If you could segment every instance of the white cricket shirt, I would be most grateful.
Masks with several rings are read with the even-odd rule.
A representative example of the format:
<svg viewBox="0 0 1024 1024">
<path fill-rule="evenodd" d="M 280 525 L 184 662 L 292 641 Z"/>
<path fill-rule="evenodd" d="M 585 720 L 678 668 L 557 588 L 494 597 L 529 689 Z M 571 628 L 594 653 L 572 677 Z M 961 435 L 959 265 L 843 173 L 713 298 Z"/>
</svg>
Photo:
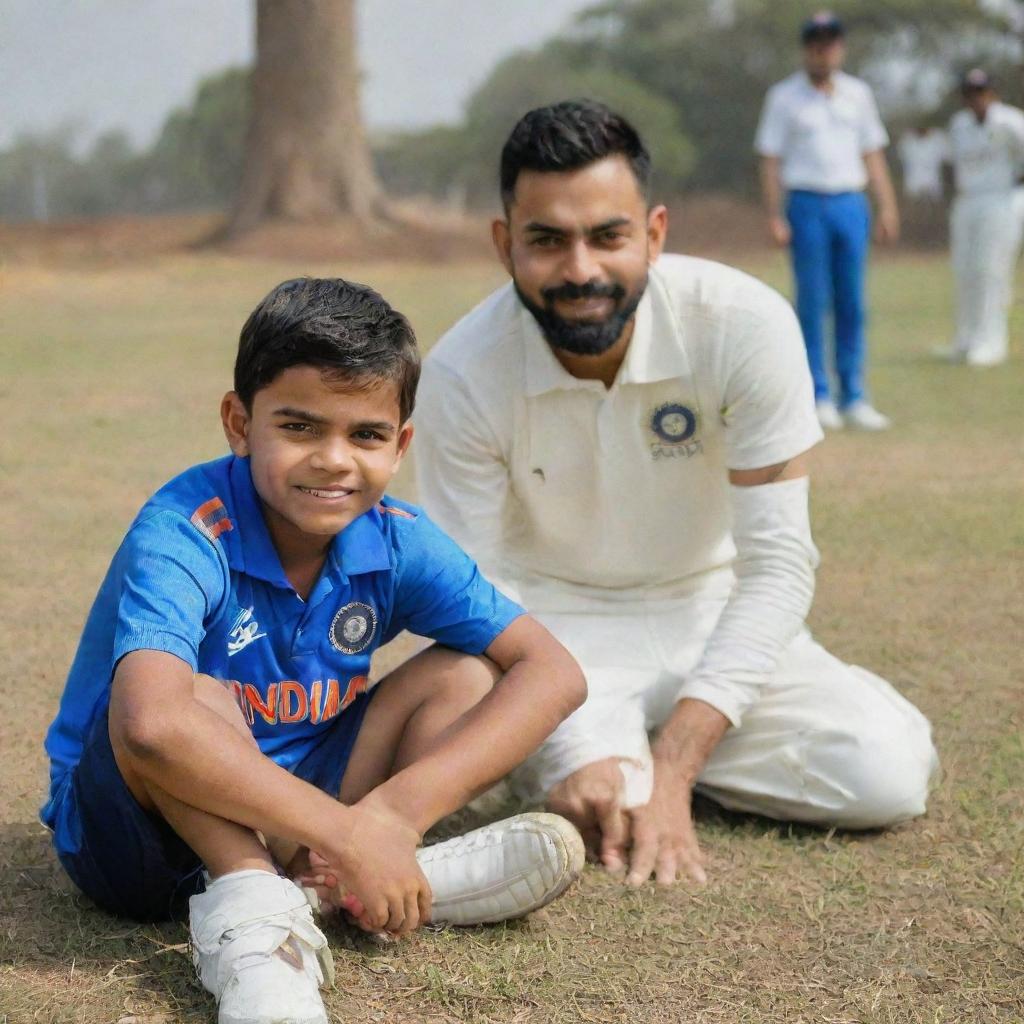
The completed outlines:
<svg viewBox="0 0 1024 1024">
<path fill-rule="evenodd" d="M 780 158 L 781 183 L 788 190 L 804 190 L 832 194 L 862 190 L 868 182 L 863 154 L 883 149 L 889 141 L 870 88 L 864 81 L 842 72 L 833 74 L 833 91 L 829 93 L 815 88 L 805 71 L 800 71 L 773 86 L 767 93 L 755 140 L 755 149 L 760 155 Z"/>
<path fill-rule="evenodd" d="M 951 157 L 954 167 L 957 190 L 962 194 L 1008 191 L 1014 187 L 1024 170 L 1024 111 L 1000 102 L 994 102 L 988 107 L 984 122 L 979 122 L 972 111 L 963 109 L 952 116 L 949 130 Z"/>
<path fill-rule="evenodd" d="M 510 283 L 490 296 L 445 335 L 426 358 L 414 417 L 417 430 L 414 448 L 420 499 L 433 518 L 479 561 L 483 570 L 537 609 L 550 605 L 551 594 L 620 597 L 630 591 L 657 596 L 692 592 L 702 574 L 729 564 L 736 554 L 729 526 L 728 469 L 757 469 L 787 460 L 821 440 L 802 336 L 792 308 L 781 295 L 746 274 L 712 261 L 664 255 L 651 270 L 649 286 L 638 308 L 631 344 L 613 386 L 573 377 L 561 366 Z"/>
</svg>

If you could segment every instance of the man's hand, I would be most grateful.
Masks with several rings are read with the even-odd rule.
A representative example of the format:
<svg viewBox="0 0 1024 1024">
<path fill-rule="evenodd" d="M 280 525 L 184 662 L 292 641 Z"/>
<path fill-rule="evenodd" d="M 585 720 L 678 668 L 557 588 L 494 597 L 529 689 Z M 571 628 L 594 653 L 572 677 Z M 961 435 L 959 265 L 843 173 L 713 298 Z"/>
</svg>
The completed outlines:
<svg viewBox="0 0 1024 1024">
<path fill-rule="evenodd" d="M 705 857 L 698 844 L 691 814 L 691 787 L 684 779 L 675 777 L 663 766 L 656 763 L 654 789 L 649 803 L 632 811 L 632 846 L 626 883 L 634 888 L 643 885 L 653 873 L 660 885 L 671 885 L 681 877 L 687 877 L 699 885 L 706 884 Z"/>
<path fill-rule="evenodd" d="M 899 239 L 900 227 L 898 205 L 884 151 L 880 149 L 863 154 L 864 162 L 868 177 L 868 187 L 874 199 L 877 212 L 876 218 L 875 235 L 880 242 L 893 243 Z"/>
<path fill-rule="evenodd" d="M 792 232 L 789 224 L 784 217 L 776 215 L 768 218 L 768 228 L 769 234 L 773 242 L 778 246 L 784 248 L 790 244 L 792 236 Z"/>
<path fill-rule="evenodd" d="M 895 206 L 880 208 L 877 215 L 875 233 L 878 241 L 884 243 L 894 243 L 898 241 L 900 234 L 900 220 L 898 210 Z"/>
<path fill-rule="evenodd" d="M 690 811 L 690 783 L 681 776 L 676 778 L 666 766 L 656 767 L 655 786 L 650 804 L 628 810 L 622 809 L 623 779 L 618 758 L 608 758 L 586 766 L 568 777 L 553 789 L 547 802 L 549 808 L 573 822 L 580 830 L 591 856 L 612 873 L 627 873 L 626 883 L 635 887 L 643 884 L 653 872 L 660 884 L 671 884 L 684 875 L 701 884 L 706 881 L 703 866 L 704 858 L 697 842 Z"/>
<path fill-rule="evenodd" d="M 307 883 L 322 879 L 322 885 L 337 891 L 331 901 L 348 910 L 365 931 L 385 931 L 398 937 L 407 934 L 429 919 L 432 896 L 429 885 L 414 855 L 421 837 L 413 827 L 372 793 L 348 809 L 350 826 L 343 837 L 332 836 L 321 851 L 310 851 L 311 876 L 302 879 Z"/>
<path fill-rule="evenodd" d="M 546 803 L 550 810 L 568 819 L 580 830 L 590 856 L 598 860 L 611 872 L 620 872 L 626 869 L 626 853 L 629 842 L 629 819 L 622 807 L 624 780 L 617 758 L 607 758 L 588 765 L 569 776 L 553 788 Z"/>
</svg>

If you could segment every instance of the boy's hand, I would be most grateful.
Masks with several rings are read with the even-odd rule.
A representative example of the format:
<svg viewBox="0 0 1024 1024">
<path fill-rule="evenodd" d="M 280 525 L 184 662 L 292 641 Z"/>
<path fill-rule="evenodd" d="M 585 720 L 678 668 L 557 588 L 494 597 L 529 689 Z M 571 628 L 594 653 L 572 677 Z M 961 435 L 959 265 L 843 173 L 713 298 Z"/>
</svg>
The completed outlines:
<svg viewBox="0 0 1024 1024">
<path fill-rule="evenodd" d="M 359 926 L 368 931 L 385 931 L 398 937 L 407 934 L 429 919 L 432 896 L 429 885 L 414 855 L 421 838 L 418 832 L 388 806 L 370 795 L 348 808 L 346 836 L 340 841 L 329 841 L 319 854 L 310 851 L 311 866 L 328 887 L 339 890 L 334 901 L 352 914 Z"/>
</svg>

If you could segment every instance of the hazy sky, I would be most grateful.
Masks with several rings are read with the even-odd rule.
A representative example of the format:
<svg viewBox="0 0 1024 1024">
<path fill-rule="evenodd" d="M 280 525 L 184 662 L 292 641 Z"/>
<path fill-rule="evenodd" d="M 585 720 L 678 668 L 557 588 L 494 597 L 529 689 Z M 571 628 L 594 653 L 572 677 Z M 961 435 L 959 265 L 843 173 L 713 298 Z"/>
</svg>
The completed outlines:
<svg viewBox="0 0 1024 1024">
<path fill-rule="evenodd" d="M 188 101 L 201 77 L 230 65 L 249 62 L 253 47 L 253 0 L 0 0 L 0 148 L 21 131 L 41 131 L 70 122 L 82 143 L 111 128 L 125 128 L 137 144 L 151 143 L 169 110 Z M 564 26 L 575 12 L 593 4 L 593 0 L 359 0 L 359 45 L 364 73 L 363 106 L 372 128 L 419 126 L 458 119 L 463 101 L 496 62 L 513 49 L 536 45 Z"/>
</svg>

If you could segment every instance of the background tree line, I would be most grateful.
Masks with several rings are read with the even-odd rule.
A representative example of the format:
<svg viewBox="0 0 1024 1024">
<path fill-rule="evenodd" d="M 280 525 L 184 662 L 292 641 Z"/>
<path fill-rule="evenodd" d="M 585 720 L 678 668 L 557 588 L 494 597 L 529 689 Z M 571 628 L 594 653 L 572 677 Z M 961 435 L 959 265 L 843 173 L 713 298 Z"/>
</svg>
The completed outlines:
<svg viewBox="0 0 1024 1024">
<path fill-rule="evenodd" d="M 797 32 L 811 5 L 805 0 L 605 0 L 582 13 L 568 30 L 539 49 L 515 54 L 500 63 L 468 100 L 462 123 L 371 139 L 378 176 L 389 194 L 426 195 L 445 202 L 487 207 L 494 204 L 497 154 L 512 124 L 525 109 L 561 98 L 589 96 L 603 100 L 636 121 L 654 151 L 658 191 L 665 197 L 689 188 L 752 194 L 756 180 L 751 144 L 765 89 L 798 66 Z M 76 153 L 68 131 L 21 138 L 0 155 L 0 216 L 13 220 L 229 207 L 235 196 L 245 167 L 244 144 L 249 108 L 249 70 L 235 67 L 202 82 L 191 105 L 171 113 L 154 145 L 138 152 L 121 132 L 101 136 L 86 153 Z M 996 73 L 1005 99 L 1019 103 L 1024 97 L 1020 69 L 1024 5 L 1010 0 L 837 0 L 833 7 L 849 26 L 849 66 L 873 82 L 892 135 L 916 123 L 942 123 L 956 105 L 956 78 L 964 68 L 981 62 Z"/>
</svg>

